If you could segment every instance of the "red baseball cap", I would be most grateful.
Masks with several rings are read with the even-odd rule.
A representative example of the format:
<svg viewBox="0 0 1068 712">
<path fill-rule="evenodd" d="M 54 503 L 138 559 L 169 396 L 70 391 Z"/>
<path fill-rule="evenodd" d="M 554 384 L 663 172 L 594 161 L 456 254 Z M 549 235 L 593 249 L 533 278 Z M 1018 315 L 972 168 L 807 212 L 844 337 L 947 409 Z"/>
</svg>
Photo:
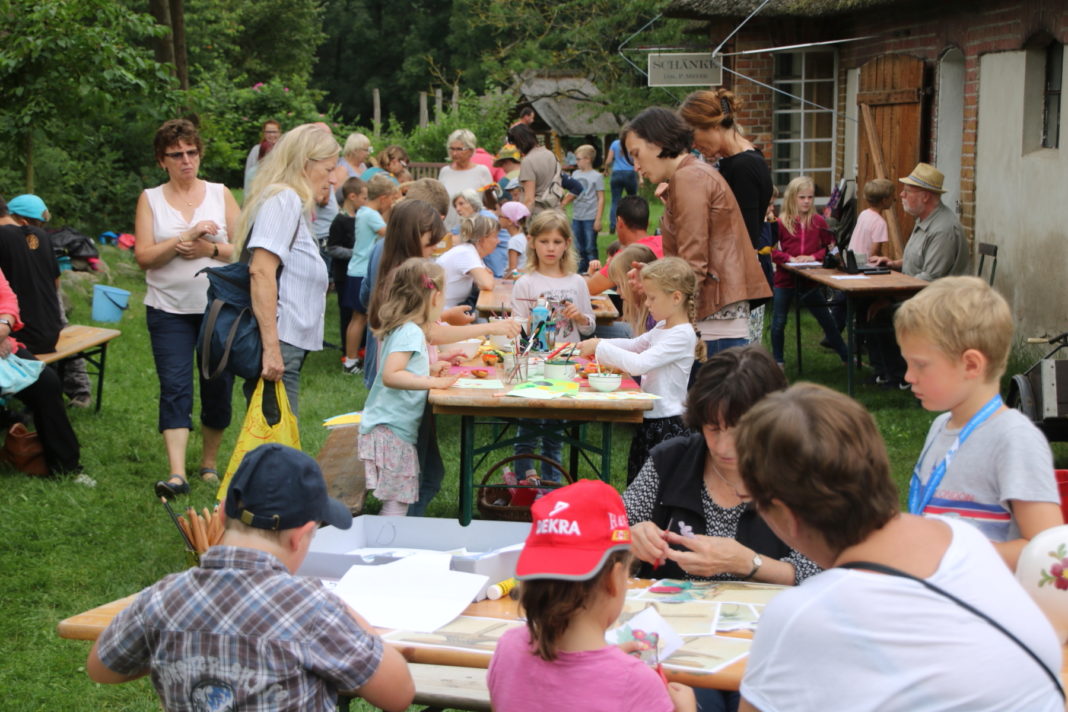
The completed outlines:
<svg viewBox="0 0 1068 712">
<path fill-rule="evenodd" d="M 581 480 L 576 483 L 553 491 L 535 502 L 531 509 L 533 523 L 516 566 L 516 577 L 521 580 L 556 579 L 580 581 L 589 580 L 599 572 L 611 552 L 630 549 L 631 538 L 627 516 L 622 498 L 613 487 L 599 480 Z"/>
</svg>

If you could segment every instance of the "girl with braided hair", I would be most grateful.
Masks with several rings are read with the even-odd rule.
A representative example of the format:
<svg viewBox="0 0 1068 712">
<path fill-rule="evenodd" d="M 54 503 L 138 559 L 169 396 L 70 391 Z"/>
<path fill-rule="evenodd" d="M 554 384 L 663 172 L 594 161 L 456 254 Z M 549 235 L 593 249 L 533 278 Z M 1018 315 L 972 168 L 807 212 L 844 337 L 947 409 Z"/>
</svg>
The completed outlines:
<svg viewBox="0 0 1068 712">
<path fill-rule="evenodd" d="M 697 283 L 695 274 L 686 261 L 677 257 L 667 257 L 649 264 L 640 272 L 648 312 L 657 323 L 654 328 L 633 339 L 592 339 L 581 342 L 581 354 L 588 357 L 595 354 L 599 363 L 618 368 L 630 374 L 643 376 L 642 389 L 659 396 L 651 410 L 645 411 L 643 421 L 631 442 L 627 471 L 628 485 L 636 477 L 654 446 L 668 439 L 690 433 L 682 420 L 690 373 L 695 361 L 704 361 L 705 347 L 697 329 Z"/>
</svg>

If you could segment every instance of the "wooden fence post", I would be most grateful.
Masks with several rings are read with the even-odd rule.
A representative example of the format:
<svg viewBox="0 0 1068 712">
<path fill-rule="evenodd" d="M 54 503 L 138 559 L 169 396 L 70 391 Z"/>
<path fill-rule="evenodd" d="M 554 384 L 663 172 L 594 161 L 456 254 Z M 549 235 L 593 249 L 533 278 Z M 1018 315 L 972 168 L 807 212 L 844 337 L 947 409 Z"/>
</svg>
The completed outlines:
<svg viewBox="0 0 1068 712">
<path fill-rule="evenodd" d="M 428 94 L 424 91 L 419 91 L 419 128 L 425 128 L 429 122 L 428 111 Z"/>
<path fill-rule="evenodd" d="M 378 88 L 373 88 L 373 122 L 374 130 L 376 134 L 379 132 L 381 123 L 381 110 L 380 93 Z"/>
</svg>

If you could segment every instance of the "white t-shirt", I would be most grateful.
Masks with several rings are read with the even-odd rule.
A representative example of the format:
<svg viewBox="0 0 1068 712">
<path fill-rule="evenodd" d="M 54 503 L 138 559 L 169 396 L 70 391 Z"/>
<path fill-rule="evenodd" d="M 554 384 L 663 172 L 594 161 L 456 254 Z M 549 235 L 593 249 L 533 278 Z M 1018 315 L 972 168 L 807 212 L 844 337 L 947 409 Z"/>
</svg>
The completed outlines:
<svg viewBox="0 0 1068 712">
<path fill-rule="evenodd" d="M 913 580 L 873 572 L 832 568 L 777 596 L 766 608 L 760 620 L 741 687 L 742 696 L 762 712 L 805 710 L 895 711 L 958 710 L 962 712 L 1043 712 L 1064 711 L 1064 702 L 1046 673 L 1015 643 L 988 622 Z M 1014 578 L 990 543 L 973 527 L 951 520 L 943 520 L 952 528 L 952 541 L 930 581 L 992 617 L 1028 646 L 1058 676 L 1062 666 L 1062 648 L 1048 620 Z"/>
<path fill-rule="evenodd" d="M 868 208 L 861 212 L 857 219 L 849 244 L 849 249 L 856 253 L 871 255 L 872 247 L 877 243 L 887 243 L 887 225 L 884 218 L 874 209 Z"/>
<path fill-rule="evenodd" d="M 509 238 L 507 245 L 509 252 L 513 251 L 519 254 L 517 265 L 517 269 L 522 270 L 525 266 L 526 262 L 527 244 L 527 240 L 526 236 L 522 231 Z"/>
<path fill-rule="evenodd" d="M 173 314 L 190 314 L 203 313 L 207 305 L 206 291 L 209 285 L 206 275 L 194 276 L 203 268 L 221 266 L 226 262 L 214 259 L 209 256 L 188 260 L 176 257 L 160 267 L 149 269 L 146 273 L 147 292 L 144 301 L 145 305 Z M 145 190 L 153 220 L 153 236 L 157 243 L 178 236 L 196 223 L 205 220 L 211 220 L 219 226 L 219 232 L 213 236 L 204 236 L 208 240 L 224 244 L 228 242 L 226 223 L 225 188 L 222 184 L 207 182 L 203 201 L 196 207 L 190 220 L 186 220 L 178 210 L 165 200 L 162 186 Z"/>
<path fill-rule="evenodd" d="M 474 283 L 473 277 L 469 274 L 472 269 L 486 267 L 473 244 L 464 243 L 453 247 L 437 258 L 437 263 L 445 270 L 445 307 L 456 306 L 464 302 L 471 293 Z"/>
<path fill-rule="evenodd" d="M 670 328 L 665 328 L 665 322 L 661 321 L 651 330 L 635 338 L 627 339 L 607 339 L 599 341 L 596 350 L 597 362 L 622 369 L 632 375 L 642 375 L 642 390 L 660 396 L 659 400 L 653 401 L 653 408 L 643 413 L 645 418 L 661 418 L 681 415 L 684 411 L 689 375 L 695 359 L 694 352 L 698 336 L 689 322 Z"/>
<path fill-rule="evenodd" d="M 1031 421 L 1017 410 L 1006 408 L 978 426 L 953 457 L 942 480 L 924 513 L 960 518 L 976 526 L 991 540 L 1001 542 L 1020 538 L 1019 528 L 1009 505 L 1010 500 L 1060 503 L 1053 467 L 1053 456 L 1046 438 Z M 949 412 L 938 417 L 931 426 L 920 457 L 919 478 L 925 485 L 931 473 L 957 438 L 961 429 L 948 429 Z"/>
<path fill-rule="evenodd" d="M 443 184 L 449 195 L 450 202 L 448 212 L 444 222 L 447 229 L 451 232 L 457 233 L 460 225 L 460 218 L 453 207 L 452 202 L 456 195 L 466 189 L 472 189 L 476 190 L 494 182 L 488 168 L 483 165 L 472 163 L 470 168 L 460 171 L 455 169 L 450 165 L 443 166 L 440 170 L 438 180 Z"/>
</svg>

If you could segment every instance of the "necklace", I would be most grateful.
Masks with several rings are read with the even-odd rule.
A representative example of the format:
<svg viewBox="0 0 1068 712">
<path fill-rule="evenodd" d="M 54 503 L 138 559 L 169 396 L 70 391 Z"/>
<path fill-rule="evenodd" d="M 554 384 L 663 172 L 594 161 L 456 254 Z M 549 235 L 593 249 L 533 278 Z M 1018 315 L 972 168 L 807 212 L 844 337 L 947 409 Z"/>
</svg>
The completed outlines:
<svg viewBox="0 0 1068 712">
<path fill-rule="evenodd" d="M 197 192 L 198 184 L 194 183 L 192 190 L 188 191 L 183 195 L 179 194 L 176 187 L 172 184 L 171 187 L 172 193 L 177 200 L 184 202 L 187 207 L 192 207 L 195 203 L 187 198 Z"/>
<path fill-rule="evenodd" d="M 713 460 L 710 460 L 711 468 L 713 472 L 734 494 L 741 502 L 747 501 L 747 496 L 743 496 L 737 489 L 733 483 L 720 473 Z"/>
</svg>

